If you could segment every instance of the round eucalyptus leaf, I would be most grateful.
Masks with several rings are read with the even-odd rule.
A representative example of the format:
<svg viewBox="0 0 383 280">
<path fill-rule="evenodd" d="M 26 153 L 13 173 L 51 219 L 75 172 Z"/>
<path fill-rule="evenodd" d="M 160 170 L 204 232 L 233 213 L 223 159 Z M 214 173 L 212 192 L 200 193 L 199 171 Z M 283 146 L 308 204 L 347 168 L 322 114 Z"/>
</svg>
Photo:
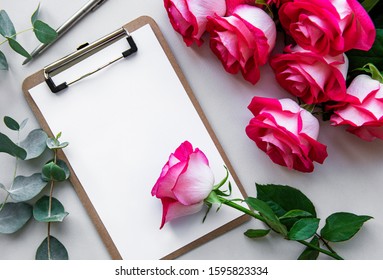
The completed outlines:
<svg viewBox="0 0 383 280">
<path fill-rule="evenodd" d="M 10 234 L 15 232 L 22 228 L 29 220 L 32 216 L 32 206 L 24 202 L 20 202 L 16 203 L 10 202 L 12 203 L 6 203 L 3 208 L 0 212 L 0 233 L 6 234 Z"/>
<path fill-rule="evenodd" d="M 43 196 L 36 202 L 33 208 L 33 215 L 36 220 L 42 222 L 62 222 L 64 219 L 68 214 L 64 209 L 63 205 L 56 199 L 52 197 L 52 199 L 51 208 L 49 212 L 49 203 L 50 199 L 49 196 Z"/>
<path fill-rule="evenodd" d="M 48 237 L 44 239 L 44 240 L 37 249 L 35 259 L 38 260 L 67 260 L 69 259 L 67 250 L 63 244 L 53 236 L 48 236 Z M 49 240 L 49 249 L 48 246 L 48 238 Z"/>
<path fill-rule="evenodd" d="M 46 143 L 49 149 L 62 149 L 69 145 L 69 143 L 67 142 L 60 143 L 56 138 L 48 138 L 46 141 Z"/>
<path fill-rule="evenodd" d="M 54 181 L 63 181 L 67 179 L 67 174 L 65 170 L 56 163 L 55 163 L 52 161 L 51 161 L 44 165 L 44 166 L 42 170 L 43 180 L 49 181 L 53 180 Z"/>
<path fill-rule="evenodd" d="M 46 133 L 41 129 L 35 129 L 29 133 L 25 140 L 24 140 L 20 143 L 20 147 L 22 147 L 27 153 L 25 160 L 27 160 L 39 157 L 45 150 L 46 148 L 46 140 L 48 137 Z"/>
<path fill-rule="evenodd" d="M 17 121 L 16 122 L 13 118 L 6 116 L 5 115 L 4 119 L 3 119 L 5 124 L 9 129 L 17 131 L 20 130 L 20 126 Z"/>
<path fill-rule="evenodd" d="M 70 171 L 65 161 L 59 160 L 58 159 L 56 163 L 65 173 L 65 180 L 69 178 L 70 176 Z"/>
<path fill-rule="evenodd" d="M 47 181 L 43 181 L 41 173 L 36 173 L 28 177 L 22 176 L 17 176 L 14 181 L 12 187 L 9 191 L 11 198 L 16 201 L 20 202 L 29 200 L 33 198 L 41 192 L 43 188 L 47 185 Z"/>
</svg>

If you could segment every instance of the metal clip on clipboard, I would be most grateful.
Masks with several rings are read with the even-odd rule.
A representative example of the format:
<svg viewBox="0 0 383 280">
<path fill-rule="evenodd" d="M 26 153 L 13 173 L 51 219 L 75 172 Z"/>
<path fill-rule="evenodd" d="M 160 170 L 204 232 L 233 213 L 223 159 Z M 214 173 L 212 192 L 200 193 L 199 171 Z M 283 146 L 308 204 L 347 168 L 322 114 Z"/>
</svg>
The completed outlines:
<svg viewBox="0 0 383 280">
<path fill-rule="evenodd" d="M 43 69 L 45 80 L 47 84 L 53 93 L 56 93 L 66 88 L 70 85 L 79 81 L 99 71 L 123 58 L 125 58 L 136 52 L 137 52 L 137 47 L 132 37 L 126 29 L 121 28 L 100 39 L 89 45 L 85 45 L 77 51 L 47 66 Z M 118 57 L 94 70 L 89 72 L 74 80 L 69 82 L 65 82 L 58 85 L 57 86 L 51 78 L 64 71 L 95 53 L 119 40 L 125 36 L 130 47 L 130 48 L 125 51 Z"/>
</svg>

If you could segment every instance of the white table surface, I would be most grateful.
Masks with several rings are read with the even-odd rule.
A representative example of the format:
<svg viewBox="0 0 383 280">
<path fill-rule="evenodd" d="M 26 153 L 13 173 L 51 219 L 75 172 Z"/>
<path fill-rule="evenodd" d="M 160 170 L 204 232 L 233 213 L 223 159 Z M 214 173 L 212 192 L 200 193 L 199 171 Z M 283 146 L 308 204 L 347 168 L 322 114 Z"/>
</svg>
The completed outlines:
<svg viewBox="0 0 383 280">
<path fill-rule="evenodd" d="M 20 66 L 24 58 L 12 52 L 6 44 L 0 46 L 9 61 L 10 70 L 0 72 L 0 118 L 7 115 L 19 120 L 30 119 L 24 132 L 40 127 L 25 100 L 21 88 L 22 81 L 36 71 L 71 52 L 84 42 L 92 42 L 128 22 L 142 15 L 149 15 L 158 23 L 195 94 L 248 194 L 255 196 L 255 182 L 262 183 L 286 184 L 299 188 L 312 200 L 323 225 L 325 217 L 334 212 L 342 211 L 374 216 L 352 240 L 334 245 L 337 253 L 347 259 L 383 259 L 383 244 L 381 234 L 383 230 L 383 214 L 381 210 L 383 191 L 383 175 L 381 171 L 383 160 L 383 141 L 376 141 L 371 143 L 365 142 L 346 132 L 340 127 L 332 127 L 327 123 L 322 123 L 319 140 L 328 146 L 328 157 L 323 165 L 316 164 L 314 173 L 309 174 L 299 173 L 274 164 L 246 135 L 244 130 L 251 117 L 247 107 L 253 95 L 276 97 L 290 97 L 276 83 L 268 66 L 263 67 L 261 81 L 253 87 L 240 76 L 227 74 L 209 48 L 207 40 L 202 47 L 187 48 L 179 35 L 172 29 L 161 0 L 143 0 L 137 1 L 109 0 L 102 7 L 86 17 L 41 56 L 30 64 Z M 299 243 L 282 240 L 279 236 L 273 235 L 255 241 L 244 237 L 243 232 L 250 228 L 263 227 L 258 221 L 251 221 L 184 255 L 179 259 L 295 259 L 304 248 Z M 56 186 L 55 195 L 63 204 L 69 215 L 63 223 L 53 226 L 52 232 L 67 248 L 70 259 L 83 260 L 110 259 L 108 252 L 70 183 L 66 182 Z M 46 235 L 46 226 L 32 220 L 18 233 L 11 235 L 0 235 L 1 259 L 34 259 L 36 249 Z M 85 0 L 41 0 L 41 19 L 56 28 L 87 2 Z M 2 0 L 0 9 L 5 9 L 19 31 L 30 27 L 30 17 L 40 1 Z M 7 185 L 12 177 L 14 159 L 5 154 L 0 154 L 0 182 Z M 25 175 L 38 170 L 44 159 L 38 159 L 29 164 L 20 164 L 19 173 Z M 38 44 L 32 33 L 25 33 L 17 37 L 30 52 Z M 0 131 L 7 131 L 1 122 Z"/>
</svg>

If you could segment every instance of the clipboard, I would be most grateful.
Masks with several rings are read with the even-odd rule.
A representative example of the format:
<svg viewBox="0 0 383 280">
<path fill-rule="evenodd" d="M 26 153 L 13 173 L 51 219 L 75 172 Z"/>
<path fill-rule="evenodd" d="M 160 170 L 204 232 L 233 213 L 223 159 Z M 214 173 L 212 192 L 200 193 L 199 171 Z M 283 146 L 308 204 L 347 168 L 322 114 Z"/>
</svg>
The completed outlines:
<svg viewBox="0 0 383 280">
<path fill-rule="evenodd" d="M 174 259 L 247 221 L 249 217 L 224 207 L 215 213 L 211 213 L 202 224 L 203 212 L 172 221 L 159 230 L 162 208 L 160 201 L 151 196 L 150 192 L 170 154 L 186 139 L 205 153 L 214 172 L 216 184 L 227 174 L 224 165 L 228 168 L 233 189 L 233 197 L 247 197 L 244 189 L 183 74 L 156 22 L 148 16 L 142 16 L 100 39 L 55 62 L 25 79 L 23 85 L 23 92 L 28 103 L 42 128 L 51 136 L 62 131 L 62 138 L 70 143 L 63 151 L 59 151 L 59 157 L 67 162 L 71 172 L 70 181 L 87 211 L 110 254 L 113 259 Z M 89 72 L 89 65 L 94 66 L 95 60 L 98 67 Z M 120 55 L 110 60 L 109 55 L 116 52 Z M 72 81 L 68 83 L 69 76 L 77 76 Z M 104 59 L 108 60 L 100 67 L 99 62 Z M 88 72 L 77 75 L 86 68 Z"/>
</svg>

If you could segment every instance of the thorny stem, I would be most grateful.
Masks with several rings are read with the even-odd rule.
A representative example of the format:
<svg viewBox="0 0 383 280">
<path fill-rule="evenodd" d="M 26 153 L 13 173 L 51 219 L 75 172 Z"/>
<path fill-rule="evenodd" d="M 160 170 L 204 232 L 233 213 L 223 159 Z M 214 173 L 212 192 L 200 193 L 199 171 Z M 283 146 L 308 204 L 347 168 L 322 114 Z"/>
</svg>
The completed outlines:
<svg viewBox="0 0 383 280">
<path fill-rule="evenodd" d="M 221 203 L 238 210 L 250 216 L 267 224 L 265 218 L 262 216 L 230 200 L 224 198 L 220 196 L 218 196 Z M 330 251 L 324 249 L 302 240 L 300 240 L 296 241 L 314 250 L 318 251 L 331 257 L 338 260 L 342 260 L 344 259 L 340 256 L 325 243 L 326 246 Z M 319 237 L 322 241 L 324 239 L 320 237 Z"/>
</svg>

